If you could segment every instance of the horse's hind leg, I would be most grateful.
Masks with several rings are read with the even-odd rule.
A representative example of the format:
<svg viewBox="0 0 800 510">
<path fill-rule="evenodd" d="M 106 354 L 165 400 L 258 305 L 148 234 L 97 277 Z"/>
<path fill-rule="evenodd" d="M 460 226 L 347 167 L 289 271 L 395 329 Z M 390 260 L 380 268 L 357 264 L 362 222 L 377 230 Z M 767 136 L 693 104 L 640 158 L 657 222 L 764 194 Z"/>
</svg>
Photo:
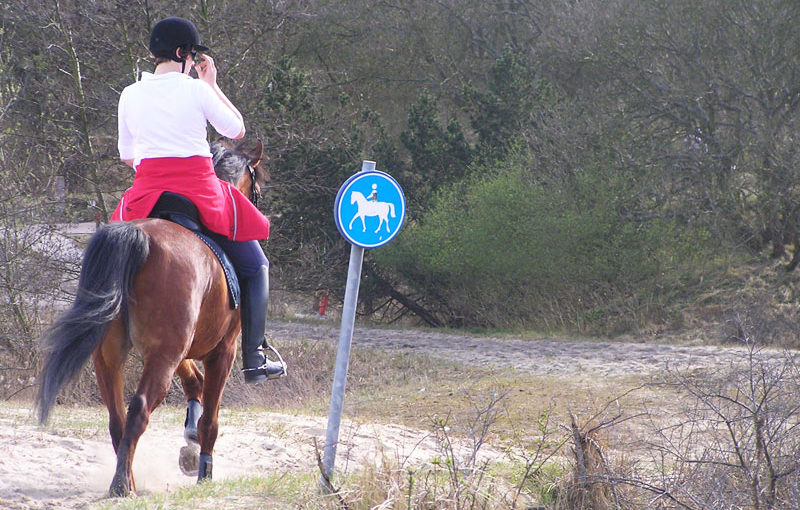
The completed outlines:
<svg viewBox="0 0 800 510">
<path fill-rule="evenodd" d="M 200 464 L 198 472 L 198 482 L 212 479 L 212 457 L 214 445 L 218 434 L 218 413 L 223 390 L 230 372 L 235 356 L 236 343 L 234 335 L 228 335 L 213 353 L 204 360 L 205 376 L 203 391 L 203 413 L 199 422 L 198 428 L 201 451 L 200 456 Z"/>
<path fill-rule="evenodd" d="M 101 395 L 109 414 L 109 431 L 115 452 L 117 452 L 123 433 L 123 429 L 126 417 L 124 405 L 123 386 L 123 372 L 124 364 L 129 348 L 122 323 L 118 318 L 110 326 L 108 333 L 103 341 L 93 354 L 96 378 Z"/>
<path fill-rule="evenodd" d="M 148 425 L 151 413 L 164 399 L 171 383 L 171 379 L 177 365 L 169 365 L 160 357 L 158 360 L 146 359 L 142 371 L 142 377 L 139 386 L 128 407 L 127 416 L 125 427 L 117 452 L 117 466 L 109 491 L 111 496 L 124 496 L 135 490 L 135 486 L 132 474 L 132 464 L 135 451 L 138 441 Z"/>
<path fill-rule="evenodd" d="M 181 362 L 176 370 L 176 375 L 180 378 L 181 382 L 187 402 L 187 411 L 184 426 L 184 438 L 188 444 L 195 444 L 199 443 L 198 439 L 197 424 L 201 414 L 202 410 L 200 402 L 203 388 L 203 375 L 200 371 L 195 362 L 189 359 L 186 359 Z"/>
</svg>

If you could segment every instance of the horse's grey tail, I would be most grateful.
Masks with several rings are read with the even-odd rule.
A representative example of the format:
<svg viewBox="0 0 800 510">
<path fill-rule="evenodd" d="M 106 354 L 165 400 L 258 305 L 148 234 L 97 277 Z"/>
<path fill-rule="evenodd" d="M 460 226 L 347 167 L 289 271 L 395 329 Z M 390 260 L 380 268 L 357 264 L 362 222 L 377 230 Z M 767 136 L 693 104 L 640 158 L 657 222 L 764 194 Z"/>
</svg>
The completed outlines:
<svg viewBox="0 0 800 510">
<path fill-rule="evenodd" d="M 387 202 L 389 206 L 390 212 L 390 216 L 394 218 L 395 216 L 395 211 L 394 204 L 391 202 Z"/>
<path fill-rule="evenodd" d="M 44 336 L 43 343 L 47 353 L 40 379 L 36 404 L 39 414 L 39 423 L 45 423 L 61 387 L 69 381 L 75 378 L 104 337 L 112 320 L 119 314 L 126 315 L 129 297 L 135 276 L 148 257 L 149 245 L 147 237 L 143 231 L 131 223 L 117 222 L 102 227 L 92 237 L 84 254 L 76 297 L 70 309 L 57 319 Z"/>
</svg>

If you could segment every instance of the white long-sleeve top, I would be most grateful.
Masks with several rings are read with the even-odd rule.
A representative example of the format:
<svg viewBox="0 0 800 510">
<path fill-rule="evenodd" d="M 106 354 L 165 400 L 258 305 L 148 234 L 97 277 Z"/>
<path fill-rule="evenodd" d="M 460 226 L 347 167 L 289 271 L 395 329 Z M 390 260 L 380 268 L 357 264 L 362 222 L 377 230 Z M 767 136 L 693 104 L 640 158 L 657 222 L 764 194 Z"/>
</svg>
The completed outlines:
<svg viewBox="0 0 800 510">
<path fill-rule="evenodd" d="M 227 107 L 207 83 L 184 74 L 171 72 L 158 75 L 143 72 L 141 80 L 126 87 L 121 94 L 118 107 L 118 149 L 122 160 L 134 160 L 134 167 L 144 158 L 204 156 L 211 157 L 210 149 L 207 139 L 207 125 L 209 121 L 219 134 L 231 138 L 237 136 L 244 127 L 238 116 Z"/>
</svg>

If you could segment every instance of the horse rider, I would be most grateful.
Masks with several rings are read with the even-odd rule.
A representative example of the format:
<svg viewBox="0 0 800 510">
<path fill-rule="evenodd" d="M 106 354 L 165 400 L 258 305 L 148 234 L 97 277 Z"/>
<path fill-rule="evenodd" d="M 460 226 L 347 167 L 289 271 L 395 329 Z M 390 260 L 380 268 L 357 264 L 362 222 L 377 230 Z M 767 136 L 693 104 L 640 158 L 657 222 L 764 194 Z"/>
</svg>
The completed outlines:
<svg viewBox="0 0 800 510">
<path fill-rule="evenodd" d="M 198 30 L 188 19 L 169 17 L 158 22 L 152 29 L 149 46 L 156 63 L 154 73 L 142 73 L 141 80 L 128 86 L 121 93 L 118 108 L 118 147 L 121 160 L 136 170 L 132 187 L 126 191 L 112 216 L 112 221 L 124 221 L 147 217 L 163 191 L 177 193 L 189 198 L 198 209 L 201 221 L 232 261 L 241 284 L 242 353 L 245 382 L 254 383 L 284 375 L 284 365 L 266 358 L 263 348 L 269 289 L 268 276 L 269 263 L 258 241 L 269 237 L 270 221 L 236 188 L 216 176 L 207 139 L 207 122 L 211 123 L 218 133 L 229 138 L 240 139 L 245 135 L 243 116 L 218 87 L 216 62 L 209 56 L 201 54 L 209 49 L 201 44 Z M 197 79 L 190 78 L 192 68 L 196 71 Z"/>
<path fill-rule="evenodd" d="M 372 184 L 372 190 L 368 197 L 366 197 L 367 201 L 377 202 L 377 184 Z"/>
</svg>

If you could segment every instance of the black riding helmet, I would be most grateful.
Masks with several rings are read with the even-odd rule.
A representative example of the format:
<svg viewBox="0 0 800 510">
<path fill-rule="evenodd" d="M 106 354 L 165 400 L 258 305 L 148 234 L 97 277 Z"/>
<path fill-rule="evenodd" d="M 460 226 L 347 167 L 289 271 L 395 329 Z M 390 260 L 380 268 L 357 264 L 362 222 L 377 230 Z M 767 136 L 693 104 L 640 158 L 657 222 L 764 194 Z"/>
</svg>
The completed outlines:
<svg viewBox="0 0 800 510">
<path fill-rule="evenodd" d="M 168 58 L 177 62 L 184 62 L 185 59 L 179 58 L 175 53 L 176 48 L 181 48 L 187 51 L 195 50 L 201 52 L 207 52 L 209 48 L 201 44 L 199 33 L 193 23 L 186 19 L 179 17 L 169 17 L 158 22 L 152 29 L 149 45 L 150 52 L 156 57 Z"/>
</svg>

